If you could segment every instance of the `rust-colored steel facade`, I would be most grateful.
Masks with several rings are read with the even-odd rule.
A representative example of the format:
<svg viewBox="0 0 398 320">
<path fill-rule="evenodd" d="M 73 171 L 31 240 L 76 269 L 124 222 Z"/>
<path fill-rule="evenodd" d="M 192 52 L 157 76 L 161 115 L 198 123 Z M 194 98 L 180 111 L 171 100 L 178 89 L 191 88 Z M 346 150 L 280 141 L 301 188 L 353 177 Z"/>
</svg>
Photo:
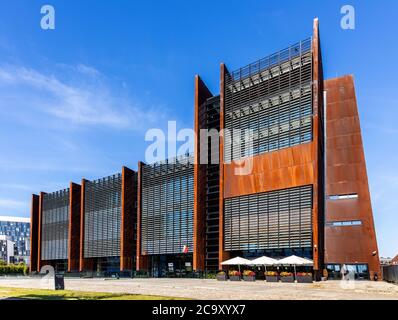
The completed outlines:
<svg viewBox="0 0 398 320">
<path fill-rule="evenodd" d="M 37 271 L 38 263 L 38 248 L 39 240 L 38 242 L 39 222 L 39 195 L 32 194 L 31 205 L 31 214 L 30 237 L 30 250 L 31 254 L 30 259 L 30 264 L 29 268 L 30 272 L 34 272 Z"/>
<path fill-rule="evenodd" d="M 219 269 L 223 269 L 222 268 L 220 263 L 230 258 L 230 253 L 224 249 L 224 243 L 224 200 L 225 196 L 224 192 L 226 183 L 225 182 L 229 183 L 233 182 L 225 179 L 224 156 L 224 136 L 223 131 L 225 127 L 225 76 L 229 73 L 227 68 L 223 62 L 220 65 L 220 133 L 219 156 L 220 169 L 219 176 L 219 240 Z"/>
<path fill-rule="evenodd" d="M 83 178 L 81 182 L 81 186 L 80 213 L 80 239 L 79 246 L 80 244 L 79 257 L 79 272 L 82 272 L 86 270 L 92 270 L 93 268 L 93 264 L 89 260 L 84 258 L 84 236 L 85 208 L 85 192 L 86 184 L 87 180 Z"/>
<path fill-rule="evenodd" d="M 137 245 L 136 252 L 136 270 L 146 270 L 148 267 L 148 256 L 144 255 L 141 254 L 141 221 L 142 191 L 142 170 L 144 163 L 140 162 L 138 164 L 138 172 L 137 195 L 137 236 L 136 247 Z"/>
<path fill-rule="evenodd" d="M 365 159 L 353 77 L 349 76 L 326 80 L 325 86 L 327 106 L 326 119 L 327 129 L 326 158 L 327 162 L 326 177 L 326 218 L 325 239 L 326 243 L 325 258 L 325 264 L 368 264 L 371 280 L 376 272 L 380 278 L 379 256 L 374 225 Z M 338 223 L 354 222 L 358 223 L 354 225 L 342 225 Z"/>
<path fill-rule="evenodd" d="M 80 234 L 81 226 L 80 228 L 81 196 L 81 185 L 71 182 L 70 185 L 69 213 L 68 248 L 68 272 L 74 272 L 79 271 L 80 255 Z"/>
<path fill-rule="evenodd" d="M 316 276 L 320 279 L 324 266 L 324 229 L 325 207 L 324 198 L 325 200 L 325 170 L 324 166 L 325 142 L 324 102 L 323 98 L 324 94 L 324 88 L 323 67 L 321 49 L 321 44 L 319 26 L 319 20 L 315 18 L 313 28 L 313 37 L 312 41 L 313 59 L 313 104 L 314 126 L 313 130 L 314 142 L 313 142 L 315 150 L 314 155 L 314 166 L 316 177 L 314 181 L 313 236 L 313 251 L 314 269 L 317 273 Z"/>
<path fill-rule="evenodd" d="M 120 269 L 122 271 L 130 271 L 136 268 L 135 267 L 134 263 L 136 255 L 136 250 L 135 239 L 137 239 L 136 227 L 137 223 L 137 216 L 136 212 L 137 204 L 137 173 L 126 167 L 122 167 L 122 188 L 121 209 L 122 213 L 121 220 L 121 246 Z"/>
<path fill-rule="evenodd" d="M 312 71 L 312 105 L 313 111 L 312 124 L 312 141 L 288 148 L 252 156 L 252 169 L 249 174 L 237 175 L 236 171 L 241 165 L 234 162 L 227 163 L 224 155 L 225 145 L 225 137 L 221 136 L 220 143 L 220 208 L 219 225 L 224 226 L 225 221 L 224 217 L 225 213 L 224 205 L 226 199 L 264 193 L 269 191 L 287 189 L 301 186 L 312 185 L 313 189 L 312 206 L 312 241 L 314 265 L 314 269 L 319 275 L 323 267 L 323 219 L 324 215 L 323 198 L 324 194 L 323 175 L 323 97 L 323 81 L 318 20 L 315 20 L 313 37 L 311 45 L 313 66 Z M 232 77 L 222 63 L 221 68 L 220 117 L 221 121 L 221 129 L 225 129 L 225 95 L 226 89 L 225 84 L 227 76 Z M 220 227 L 219 261 L 221 262 L 230 257 L 231 253 L 225 250 L 225 243 L 224 228 Z"/>
<path fill-rule="evenodd" d="M 241 166 L 233 161 L 226 161 L 225 135 L 223 131 L 226 127 L 226 93 L 231 74 L 222 62 L 220 66 L 220 96 L 214 96 L 199 76 L 195 76 L 194 107 L 194 128 L 195 132 L 193 206 L 193 231 L 192 270 L 197 271 L 208 271 L 209 252 L 216 249 L 215 269 L 222 269 L 221 263 L 239 252 L 226 248 L 226 202 L 238 198 L 265 194 L 269 197 L 276 192 L 311 187 L 311 222 L 310 249 L 316 276 L 319 279 L 326 264 L 368 264 L 371 279 L 375 273 L 380 273 L 377 245 L 368 185 L 365 160 L 355 95 L 353 79 L 349 76 L 324 81 L 318 19 L 313 24 L 313 36 L 310 41 L 311 63 L 310 93 L 311 97 L 311 140 L 266 152 L 255 154 L 252 158 L 251 173 L 237 176 L 236 171 Z M 120 271 L 147 270 L 151 263 L 148 255 L 142 252 L 142 238 L 142 210 L 143 162 L 138 162 L 138 172 L 122 167 L 120 246 Z M 219 159 L 217 200 L 218 204 L 217 224 L 209 224 L 209 204 L 208 164 L 200 164 L 201 154 L 201 129 L 209 129 L 205 114 L 206 102 L 219 98 L 219 128 L 221 132 L 218 151 Z M 70 183 L 70 209 L 68 248 L 68 271 L 93 271 L 96 259 L 84 257 L 86 185 L 89 181 L 83 179 L 80 185 Z M 43 197 L 45 193 L 32 196 L 31 217 L 31 271 L 39 271 L 43 263 L 41 259 Z M 357 194 L 357 198 L 333 201 L 330 196 Z M 362 225 L 334 226 L 331 222 L 360 221 Z M 209 241 L 209 227 L 215 229 L 217 245 Z"/>
<path fill-rule="evenodd" d="M 41 258 L 42 254 L 42 220 L 43 202 L 43 198 L 45 194 L 44 192 L 40 192 L 39 199 L 39 203 L 38 222 L 38 232 L 37 230 L 38 237 L 37 235 L 38 242 L 37 249 L 38 247 L 37 254 L 37 271 L 40 271 L 42 266 L 42 262 Z"/>
</svg>

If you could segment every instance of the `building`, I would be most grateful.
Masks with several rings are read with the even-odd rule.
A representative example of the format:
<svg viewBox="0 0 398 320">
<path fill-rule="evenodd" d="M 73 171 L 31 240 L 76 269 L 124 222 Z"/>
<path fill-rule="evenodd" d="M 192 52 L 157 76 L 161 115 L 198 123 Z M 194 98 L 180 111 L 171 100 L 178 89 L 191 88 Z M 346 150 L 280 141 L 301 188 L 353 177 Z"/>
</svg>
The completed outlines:
<svg viewBox="0 0 398 320">
<path fill-rule="evenodd" d="M 398 265 L 398 255 L 396 256 L 391 260 L 391 264 L 394 265 Z"/>
<path fill-rule="evenodd" d="M 31 272 L 37 272 L 45 265 L 51 265 L 59 272 L 96 272 L 100 274 L 110 274 L 116 272 L 122 272 L 131 273 L 135 268 L 135 247 L 136 235 L 134 229 L 136 222 L 137 173 L 123 166 L 121 173 L 91 181 L 83 179 L 81 185 L 72 183 L 68 189 L 62 190 L 47 194 L 43 192 L 32 196 L 32 219 Z"/>
<path fill-rule="evenodd" d="M 252 149 L 247 153 L 244 149 L 248 142 L 242 134 L 239 142 L 225 143 L 225 139 L 221 138 L 220 157 L 220 246 L 219 257 L 220 261 L 236 256 L 255 257 L 264 255 L 272 257 L 285 257 L 293 254 L 309 258 L 314 260 L 314 270 L 319 276 L 323 266 L 323 228 L 324 206 L 323 202 L 324 184 L 323 179 L 324 173 L 323 92 L 322 66 L 317 24 L 315 24 L 313 38 L 302 41 L 290 47 L 235 71 L 229 72 L 225 65 L 221 65 L 221 129 L 240 130 L 251 129 L 253 133 Z M 241 164 L 235 161 L 251 156 L 251 170 L 249 174 L 235 174 Z"/>
<path fill-rule="evenodd" d="M 14 251 L 14 242 L 10 240 L 10 238 L 6 236 L 2 235 L 0 235 L 0 260 L 1 260 L 7 263 L 13 263 Z"/>
<path fill-rule="evenodd" d="M 139 180 L 138 203 L 138 232 L 141 236 L 137 242 L 137 268 L 149 271 L 152 276 L 166 276 L 168 272 L 184 272 L 192 269 L 194 246 L 193 240 L 194 218 L 193 214 L 194 200 L 193 194 L 194 184 L 194 178 L 193 157 L 170 159 L 164 162 L 147 165 L 140 163 L 138 173 Z"/>
<path fill-rule="evenodd" d="M 30 261 L 30 218 L 14 217 L 0 216 L 0 237 L 2 237 L 4 253 L 6 248 L 8 247 L 7 254 L 0 258 L 11 263 L 16 263 L 23 262 L 29 265 Z M 6 259 L 7 255 L 10 259 Z M 13 244 L 11 247 L 11 242 Z M 5 242 L 7 242 L 7 246 Z"/>
<path fill-rule="evenodd" d="M 318 19 L 314 21 L 312 37 L 234 71 L 229 71 L 225 63 L 220 66 L 220 92 L 211 93 L 199 75 L 195 77 L 194 106 L 194 129 L 196 134 L 194 154 L 153 164 L 138 163 L 138 173 L 126 168 L 120 174 L 90 182 L 83 179 L 79 192 L 69 197 L 69 208 L 65 208 L 63 224 L 68 230 L 63 232 L 56 245 L 48 257 L 42 253 L 47 251 L 46 195 L 32 196 L 32 261 L 37 260 L 37 271 L 45 263 L 53 264 L 54 254 L 68 270 L 105 272 L 130 271 L 146 272 L 154 277 L 195 272 L 214 272 L 222 268 L 221 262 L 236 256 L 253 258 L 264 255 L 281 259 L 292 254 L 313 259 L 315 277 L 319 280 L 326 267 L 332 277 L 338 278 L 343 265 L 356 272 L 357 278 L 369 279 L 380 272 L 376 239 L 354 85 L 352 75 L 324 81 Z"/>
<path fill-rule="evenodd" d="M 135 229 L 137 214 L 137 173 L 123 166 L 122 172 L 114 175 L 93 181 L 82 180 L 80 251 L 80 271 L 113 272 L 130 272 L 135 269 L 136 227 Z"/>
<path fill-rule="evenodd" d="M 383 266 L 387 266 L 392 264 L 392 258 L 388 257 L 387 258 L 383 257 L 380 257 L 380 264 L 381 268 Z"/>
<path fill-rule="evenodd" d="M 355 272 L 359 277 L 368 278 L 373 278 L 374 274 L 380 275 L 379 257 L 372 210 L 361 131 L 355 92 L 354 80 L 352 76 L 345 76 L 340 78 L 325 81 L 326 117 L 326 135 L 327 139 L 326 146 L 326 208 L 325 245 L 325 262 L 330 274 L 334 275 L 339 274 L 341 266 L 345 264 L 347 269 Z"/>
</svg>

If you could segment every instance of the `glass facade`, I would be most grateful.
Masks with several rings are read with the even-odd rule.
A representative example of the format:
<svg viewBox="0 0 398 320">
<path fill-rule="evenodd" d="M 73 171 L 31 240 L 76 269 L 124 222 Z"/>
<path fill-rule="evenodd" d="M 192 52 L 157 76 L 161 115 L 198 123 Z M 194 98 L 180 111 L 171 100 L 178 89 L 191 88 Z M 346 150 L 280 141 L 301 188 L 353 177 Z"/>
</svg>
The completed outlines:
<svg viewBox="0 0 398 320">
<path fill-rule="evenodd" d="M 84 225 L 84 258 L 94 258 L 120 256 L 120 237 L 121 215 L 121 205 L 122 177 L 120 173 L 94 181 L 87 181 L 85 184 L 85 199 L 84 208 L 85 212 Z"/>
<path fill-rule="evenodd" d="M 164 254 L 193 253 L 193 201 L 194 189 L 193 157 L 189 156 L 152 165 L 145 165 L 142 167 L 141 206 L 141 254 L 147 255 Z"/>
<path fill-rule="evenodd" d="M 30 256 L 30 219 L 26 218 L 10 217 L 0 217 L 0 236 L 4 236 L 8 239 L 14 243 L 13 252 L 11 252 L 12 259 L 16 263 L 23 261 L 28 264 Z"/>
<path fill-rule="evenodd" d="M 68 242 L 69 220 L 69 202 L 70 192 L 68 188 L 64 190 L 58 191 L 53 193 L 45 194 L 43 198 L 42 221 L 42 239 L 41 260 L 53 260 L 68 259 Z"/>
<path fill-rule="evenodd" d="M 329 279 L 339 280 L 343 278 L 343 274 L 346 279 L 365 280 L 370 280 L 369 268 L 367 264 L 327 264 L 326 267 L 328 274 Z"/>
<path fill-rule="evenodd" d="M 154 255 L 150 256 L 150 265 L 151 267 L 149 271 L 152 277 L 182 277 L 190 275 L 192 272 L 192 263 L 193 257 L 191 252 L 186 254 L 181 254 L 173 255 L 175 254 L 159 255 Z"/>
</svg>

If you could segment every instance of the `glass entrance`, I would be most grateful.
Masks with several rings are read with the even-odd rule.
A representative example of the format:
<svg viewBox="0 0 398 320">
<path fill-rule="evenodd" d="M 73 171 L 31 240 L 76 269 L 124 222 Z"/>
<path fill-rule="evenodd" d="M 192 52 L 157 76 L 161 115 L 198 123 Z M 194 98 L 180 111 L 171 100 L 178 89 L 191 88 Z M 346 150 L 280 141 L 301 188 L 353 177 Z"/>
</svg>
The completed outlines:
<svg viewBox="0 0 398 320">
<path fill-rule="evenodd" d="M 149 269 L 151 277 L 188 277 L 192 272 L 192 254 L 181 254 L 179 255 L 152 255 L 149 260 L 150 264 Z"/>
</svg>

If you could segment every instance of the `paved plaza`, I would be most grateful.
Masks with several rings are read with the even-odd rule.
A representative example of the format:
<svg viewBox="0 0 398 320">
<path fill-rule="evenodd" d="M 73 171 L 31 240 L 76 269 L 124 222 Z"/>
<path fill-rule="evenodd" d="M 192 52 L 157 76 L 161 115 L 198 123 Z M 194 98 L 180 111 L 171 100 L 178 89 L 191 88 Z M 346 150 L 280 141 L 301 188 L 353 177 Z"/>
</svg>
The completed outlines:
<svg viewBox="0 0 398 320">
<path fill-rule="evenodd" d="M 249 282 L 222 282 L 206 279 L 174 279 L 170 278 L 152 279 L 89 279 L 65 278 L 65 290 L 121 293 L 168 296 L 195 299 L 206 299 L 217 300 L 221 299 L 266 300 L 284 299 L 291 300 L 300 300 L 304 299 L 315 300 L 322 300 L 327 299 L 331 300 L 342 299 L 368 300 L 389 299 L 398 300 L 398 285 L 391 284 L 384 282 L 356 281 L 351 284 L 344 284 L 340 281 L 331 281 L 308 284 L 286 283 L 267 283 L 263 281 Z M 0 287 L 11 287 L 41 289 L 46 289 L 47 283 L 35 278 L 0 278 Z"/>
</svg>

